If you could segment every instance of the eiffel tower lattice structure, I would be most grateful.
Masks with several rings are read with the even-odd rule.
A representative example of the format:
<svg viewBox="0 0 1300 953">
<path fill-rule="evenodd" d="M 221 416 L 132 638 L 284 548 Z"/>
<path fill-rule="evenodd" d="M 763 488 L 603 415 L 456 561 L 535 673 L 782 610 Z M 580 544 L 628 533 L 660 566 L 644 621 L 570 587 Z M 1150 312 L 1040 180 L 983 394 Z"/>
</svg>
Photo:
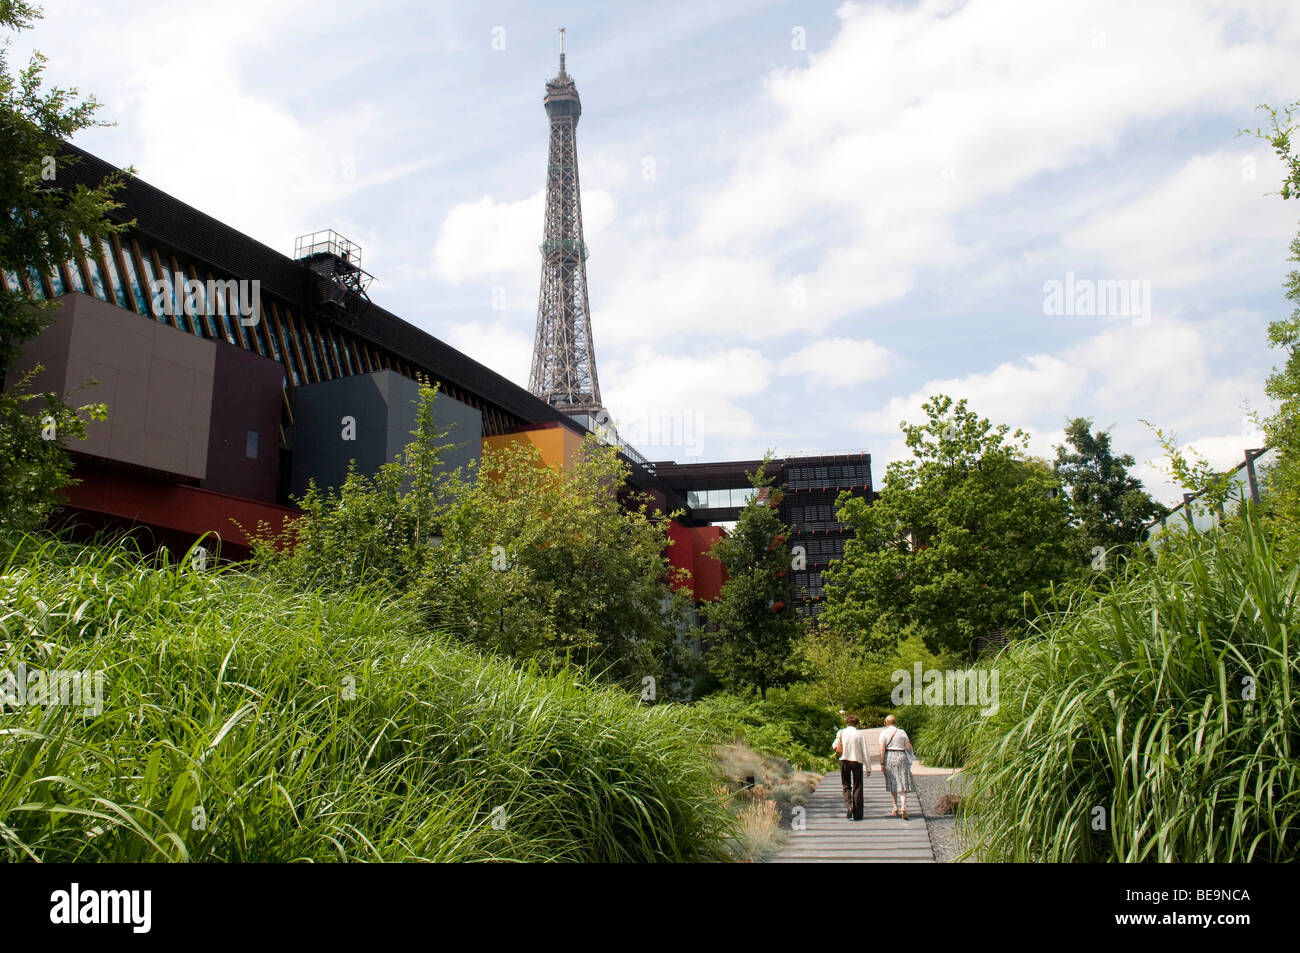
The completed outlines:
<svg viewBox="0 0 1300 953">
<path fill-rule="evenodd" d="M 575 82 L 566 72 L 562 29 L 559 75 L 547 82 L 544 103 L 550 126 L 541 275 L 535 341 L 529 391 L 565 413 L 604 416 L 594 354 L 586 269 L 587 249 L 583 237 L 581 203 L 575 131 L 582 110 Z"/>
</svg>

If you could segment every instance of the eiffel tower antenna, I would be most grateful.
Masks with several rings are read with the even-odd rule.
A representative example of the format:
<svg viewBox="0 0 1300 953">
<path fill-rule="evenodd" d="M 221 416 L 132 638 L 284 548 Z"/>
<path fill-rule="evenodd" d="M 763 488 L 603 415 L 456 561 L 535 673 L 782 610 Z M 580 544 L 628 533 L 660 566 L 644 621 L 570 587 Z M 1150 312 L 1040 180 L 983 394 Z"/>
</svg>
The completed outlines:
<svg viewBox="0 0 1300 953">
<path fill-rule="evenodd" d="M 550 125 L 543 241 L 540 246 L 542 261 L 535 343 L 529 386 L 529 391 L 567 414 L 597 414 L 603 410 L 595 362 L 586 270 L 588 252 L 583 237 L 580 190 L 575 135 L 582 108 L 575 83 L 565 72 L 564 28 L 560 28 L 560 73 L 546 84 L 544 106 Z"/>
</svg>

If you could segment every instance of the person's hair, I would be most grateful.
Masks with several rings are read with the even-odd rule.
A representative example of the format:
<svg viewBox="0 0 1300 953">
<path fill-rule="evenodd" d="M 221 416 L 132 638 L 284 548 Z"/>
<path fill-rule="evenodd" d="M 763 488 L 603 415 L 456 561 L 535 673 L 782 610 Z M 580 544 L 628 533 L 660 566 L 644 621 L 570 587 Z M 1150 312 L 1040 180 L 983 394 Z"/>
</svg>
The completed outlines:
<svg viewBox="0 0 1300 953">
<path fill-rule="evenodd" d="M 854 715 L 846 715 L 845 720 L 846 724 L 853 727 L 858 727 L 860 723 L 858 716 Z"/>
<path fill-rule="evenodd" d="M 884 722 L 886 726 L 891 726 L 896 724 L 896 717 L 892 714 L 886 715 L 885 722 Z"/>
</svg>

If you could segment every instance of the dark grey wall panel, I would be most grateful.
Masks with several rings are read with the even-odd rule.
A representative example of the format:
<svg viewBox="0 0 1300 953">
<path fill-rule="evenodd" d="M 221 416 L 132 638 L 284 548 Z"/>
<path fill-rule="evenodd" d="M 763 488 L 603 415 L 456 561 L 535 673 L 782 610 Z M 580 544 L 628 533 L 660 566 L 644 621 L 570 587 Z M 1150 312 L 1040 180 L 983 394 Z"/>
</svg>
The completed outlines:
<svg viewBox="0 0 1300 953">
<path fill-rule="evenodd" d="M 358 375 L 296 388 L 290 392 L 294 407 L 291 491 L 294 496 L 303 496 L 312 477 L 320 487 L 339 487 L 345 478 L 349 461 L 355 458 L 359 472 L 373 474 L 385 460 L 387 447 L 387 403 L 381 394 L 374 375 Z"/>
<path fill-rule="evenodd" d="M 403 375 L 388 370 L 302 386 L 292 390 L 295 416 L 291 489 L 296 497 L 305 493 L 310 476 L 321 486 L 338 487 L 344 482 L 349 461 L 355 459 L 358 472 L 370 475 L 403 452 L 415 426 L 419 384 Z M 440 429 L 450 429 L 449 440 L 462 446 L 443 454 L 446 470 L 464 466 L 481 455 L 482 419 L 480 411 L 442 394 L 434 401 L 435 421 Z M 354 425 L 345 424 L 345 418 L 352 418 Z"/>
</svg>

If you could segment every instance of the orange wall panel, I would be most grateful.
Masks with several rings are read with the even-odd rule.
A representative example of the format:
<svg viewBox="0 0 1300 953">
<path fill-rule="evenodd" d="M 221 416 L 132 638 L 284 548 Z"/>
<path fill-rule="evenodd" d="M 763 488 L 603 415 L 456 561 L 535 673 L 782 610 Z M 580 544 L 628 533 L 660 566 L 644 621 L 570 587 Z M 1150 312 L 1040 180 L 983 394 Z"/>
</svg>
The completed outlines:
<svg viewBox="0 0 1300 953">
<path fill-rule="evenodd" d="M 544 464 L 566 470 L 582 443 L 581 436 L 562 426 L 554 426 L 518 430 L 507 434 L 485 437 L 482 444 L 487 449 L 499 449 L 514 443 L 529 444 L 537 448 Z"/>
</svg>

